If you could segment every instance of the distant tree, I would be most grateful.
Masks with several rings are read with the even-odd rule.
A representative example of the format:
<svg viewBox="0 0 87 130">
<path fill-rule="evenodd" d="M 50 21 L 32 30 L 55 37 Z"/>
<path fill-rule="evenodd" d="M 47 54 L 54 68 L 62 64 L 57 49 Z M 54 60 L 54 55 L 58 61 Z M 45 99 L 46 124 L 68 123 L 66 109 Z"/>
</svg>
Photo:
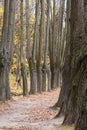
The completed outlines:
<svg viewBox="0 0 87 130">
<path fill-rule="evenodd" d="M 44 24 L 45 28 L 44 26 L 45 30 L 44 28 L 45 32 L 44 30 L 45 36 L 44 37 L 45 41 L 44 39 L 45 44 L 44 55 L 44 62 L 42 68 L 43 77 L 43 81 L 42 90 L 45 91 L 46 91 L 46 88 L 49 92 L 51 89 L 51 77 L 50 66 L 48 66 L 48 62 L 47 59 L 48 61 L 49 47 L 49 37 L 50 23 L 51 17 L 50 19 L 51 11 L 51 1 L 49 0 L 47 0 L 47 21 L 46 19 Z M 48 86 L 46 85 L 46 81 L 48 81 Z"/>
<path fill-rule="evenodd" d="M 51 89 L 54 89 L 58 87 L 59 86 L 60 86 L 59 82 L 58 82 L 60 78 L 59 71 L 60 73 L 61 66 L 62 50 L 64 50 L 63 47 L 64 47 L 64 43 L 62 39 L 63 37 L 62 33 L 63 27 L 63 18 L 64 10 L 65 0 L 61 0 L 59 3 L 58 11 L 56 11 L 56 5 L 57 7 L 56 2 L 56 0 L 54 0 L 53 3 L 53 11 L 51 16 L 50 27 L 50 36 L 49 41 L 50 39 L 49 45 L 50 57 L 50 61 L 51 77 Z"/>
<path fill-rule="evenodd" d="M 38 6 L 40 5 L 41 6 L 41 10 L 40 23 L 39 33 L 39 37 L 37 38 L 39 38 L 39 42 L 37 43 L 38 45 L 37 58 L 37 90 L 38 92 L 42 92 L 42 62 L 41 64 L 42 60 L 42 50 L 43 42 L 45 42 L 45 32 L 44 34 L 45 30 L 44 28 L 45 26 L 44 22 L 45 23 L 44 21 L 45 17 L 45 0 L 41 1 L 43 0 L 40 0 L 40 4 Z"/>
<path fill-rule="evenodd" d="M 20 5 L 20 25 L 21 23 L 20 27 L 21 25 L 20 34 L 20 55 L 21 69 L 21 73 L 23 84 L 23 96 L 26 96 L 28 94 L 28 90 L 27 77 L 26 69 L 25 65 L 26 59 L 26 52 L 25 54 L 26 50 L 25 41 L 26 41 L 24 31 L 25 31 L 24 20 L 24 13 L 23 2 L 25 1 L 21 0 Z"/>
<path fill-rule="evenodd" d="M 36 1 L 35 17 L 35 24 L 33 38 L 33 45 L 31 45 L 31 40 L 30 42 L 31 37 L 30 34 L 31 36 L 30 31 L 30 4 L 28 0 L 26 0 L 26 32 L 27 46 L 27 58 L 29 66 L 30 72 L 30 94 L 36 94 L 37 84 L 37 80 L 36 65 L 36 44 L 37 32 L 37 28 L 38 24 L 37 26 L 38 15 L 37 17 L 38 13 L 38 9 L 37 7 L 38 5 L 38 1 Z"/>
</svg>

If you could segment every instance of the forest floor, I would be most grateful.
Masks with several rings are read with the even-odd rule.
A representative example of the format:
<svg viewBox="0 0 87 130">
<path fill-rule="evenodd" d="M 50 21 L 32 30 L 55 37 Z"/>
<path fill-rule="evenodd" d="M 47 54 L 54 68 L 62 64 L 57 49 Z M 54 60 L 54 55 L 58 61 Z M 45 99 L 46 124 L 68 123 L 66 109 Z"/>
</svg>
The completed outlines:
<svg viewBox="0 0 87 130">
<path fill-rule="evenodd" d="M 0 110 L 0 130 L 59 130 L 59 127 L 62 122 L 63 118 L 63 117 L 55 119 L 54 117 L 55 117 L 58 112 L 58 110 L 54 110 L 49 107 L 53 106 L 56 103 L 58 99 L 58 95 L 60 90 L 58 89 L 50 92 L 41 93 L 43 94 L 31 95 L 29 96 L 24 98 L 22 97 L 16 100 L 10 101 L 5 104 L 1 105 Z"/>
</svg>

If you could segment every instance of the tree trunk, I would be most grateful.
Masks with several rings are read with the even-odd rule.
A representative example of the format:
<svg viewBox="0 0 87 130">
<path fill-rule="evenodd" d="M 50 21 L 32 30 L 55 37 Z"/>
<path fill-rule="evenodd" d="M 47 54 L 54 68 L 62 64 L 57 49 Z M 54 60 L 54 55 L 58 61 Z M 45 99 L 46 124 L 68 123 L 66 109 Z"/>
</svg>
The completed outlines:
<svg viewBox="0 0 87 130">
<path fill-rule="evenodd" d="M 49 67 L 47 70 L 48 83 L 48 91 L 51 91 L 51 72 Z"/>
<path fill-rule="evenodd" d="M 26 67 L 25 68 L 26 57 L 24 52 L 26 49 L 25 48 L 24 41 L 25 43 L 24 39 L 25 40 L 24 30 L 25 32 L 24 21 L 24 17 L 23 13 L 24 15 L 23 1 L 24 0 L 21 0 L 20 7 L 20 14 L 21 28 L 20 41 L 21 39 L 20 43 L 21 41 L 20 48 L 20 55 L 21 69 L 21 73 L 23 85 L 23 96 L 27 96 L 28 92 L 28 87 L 27 80 Z"/>
<path fill-rule="evenodd" d="M 65 51 L 64 55 L 65 53 L 64 64 L 62 71 L 62 85 L 58 101 L 55 105 L 56 107 L 60 107 L 60 112 L 59 110 L 58 116 L 64 114 L 66 110 L 68 99 L 70 84 L 70 74 L 71 76 L 70 71 L 71 73 L 70 66 L 70 15 L 71 5 L 71 1 L 69 0 L 67 0 L 67 29 L 66 44 Z"/>
<path fill-rule="evenodd" d="M 47 77 L 47 70 L 48 70 L 48 65 L 47 65 L 47 56 L 48 56 L 48 45 L 49 45 L 49 27 L 50 27 L 50 5 L 51 5 L 50 0 L 47 0 L 47 24 L 46 24 L 46 32 L 44 31 L 44 42 L 45 42 L 45 50 L 44 50 L 44 63 L 43 63 L 43 67 L 42 67 L 42 74 L 44 75 L 42 77 L 43 77 L 43 85 L 42 85 L 42 89 L 43 91 L 46 91 L 47 88 L 46 88 L 46 80 L 47 78 L 46 77 Z M 50 81 L 48 81 L 48 86 L 52 84 L 49 84 L 50 83 Z M 49 77 L 50 75 L 48 74 L 49 76 L 48 76 L 48 80 L 50 80 L 50 77 Z M 45 26 L 45 23 L 44 23 L 44 26 Z M 46 8 L 44 7 L 44 9 Z M 45 17 L 45 15 L 44 16 Z M 46 35 L 45 34 L 46 33 Z M 44 3 L 45 4 L 45 3 Z M 45 6 L 45 5 L 44 6 Z M 45 14 L 45 13 L 44 13 Z M 51 86 L 50 86 L 51 87 Z"/>
<path fill-rule="evenodd" d="M 29 59 L 29 63 L 30 71 L 30 94 L 36 94 L 37 90 L 36 89 L 37 79 L 36 66 L 32 61 L 32 59 Z"/>
<path fill-rule="evenodd" d="M 36 51 L 36 21 L 35 24 L 35 29 L 34 32 L 35 30 L 34 35 L 33 45 L 32 54 L 31 52 L 30 37 L 30 28 L 29 30 L 30 24 L 29 25 L 30 20 L 29 13 L 30 15 L 29 11 L 30 12 L 29 4 L 30 4 L 28 0 L 26 0 L 26 31 L 27 45 L 27 57 L 30 70 L 30 90 L 29 94 L 36 94 L 37 81 L 36 78 L 37 80 L 36 75 L 36 65 L 35 61 Z"/>
<path fill-rule="evenodd" d="M 26 70 L 25 65 L 21 63 L 21 72 L 23 83 L 23 96 L 27 96 L 28 94 L 27 79 Z"/>
<path fill-rule="evenodd" d="M 44 0 L 42 1 L 43 0 L 40 1 L 41 5 L 41 12 L 40 25 L 39 35 L 40 34 L 39 40 L 39 44 L 38 48 L 39 48 L 38 52 L 37 63 L 37 92 L 40 92 L 41 94 L 42 90 L 42 52 L 43 38 L 45 40 L 44 37 L 45 33 L 44 35 L 44 19 L 45 17 L 44 12 L 45 6 L 44 8 L 45 4 L 44 2 L 46 2 Z M 45 42 L 45 41 L 44 41 L 44 42 Z"/>
<path fill-rule="evenodd" d="M 80 110 L 79 117 L 77 121 L 75 130 L 86 130 L 87 128 L 87 53 L 86 56 L 85 55 L 82 61 L 82 64 L 84 64 L 84 72 L 82 78 L 82 86 L 81 86 L 83 93 L 82 94 L 82 98 L 81 105 L 82 105 Z M 87 1 L 85 0 L 84 0 L 84 4 L 83 2 L 84 8 L 84 15 L 85 13 L 84 19 L 85 25 L 84 23 L 85 27 L 85 31 L 86 35 L 85 34 L 86 38 L 86 40 L 87 42 L 87 30 L 86 32 L 87 24 Z M 80 97 L 80 91 L 79 94 L 79 100 L 81 100 Z M 85 43 L 86 45 L 86 41 Z M 87 51 L 87 48 L 86 49 Z"/>
<path fill-rule="evenodd" d="M 87 53 L 86 55 L 87 50 L 86 43 L 86 39 L 87 35 L 85 30 L 84 27 L 86 28 L 86 21 L 85 23 L 86 13 L 83 11 L 86 11 L 84 7 L 85 4 L 84 4 L 83 0 L 71 0 L 71 33 L 71 37 L 70 41 L 71 45 L 70 48 L 71 66 L 71 70 L 70 83 L 68 99 L 67 107 L 65 115 L 64 124 L 71 124 L 76 123 L 81 113 L 81 111 L 83 104 L 84 101 L 83 98 L 86 92 L 86 79 L 87 81 L 86 74 L 87 74 L 86 72 L 87 64 L 86 66 L 87 58 Z M 84 114 L 83 115 L 84 117 Z"/>
<path fill-rule="evenodd" d="M 57 88 L 57 73 L 58 75 L 57 71 L 56 69 L 55 71 L 54 67 L 52 70 L 51 68 L 51 88 L 53 89 Z"/>
<path fill-rule="evenodd" d="M 1 66 L 0 81 L 0 100 L 5 101 L 5 100 L 9 100 L 11 97 L 10 90 L 9 81 L 9 77 L 10 69 L 12 61 L 13 53 L 13 46 L 14 30 L 14 26 L 15 22 L 14 24 L 15 18 L 15 0 L 11 1 L 7 0 L 3 3 L 5 3 L 4 6 L 5 7 L 4 10 L 5 8 L 4 14 L 4 18 L 3 25 L 2 34 L 1 49 L 0 55 L 1 59 L 1 64 L 0 62 Z"/>
<path fill-rule="evenodd" d="M 47 72 L 46 74 L 46 67 L 47 66 L 43 65 L 42 70 L 42 91 L 45 92 L 46 90 L 46 78 L 47 80 L 46 76 Z"/>
</svg>

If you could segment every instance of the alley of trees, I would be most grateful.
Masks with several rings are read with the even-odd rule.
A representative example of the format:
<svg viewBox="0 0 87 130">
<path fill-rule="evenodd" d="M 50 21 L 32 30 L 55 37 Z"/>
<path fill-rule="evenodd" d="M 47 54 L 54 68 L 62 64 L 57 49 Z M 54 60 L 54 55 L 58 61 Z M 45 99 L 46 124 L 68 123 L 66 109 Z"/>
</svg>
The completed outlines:
<svg viewBox="0 0 87 130">
<path fill-rule="evenodd" d="M 13 76 L 16 82 L 15 86 L 16 90 L 21 88 L 23 96 L 43 94 L 43 92 L 50 92 L 54 91 L 60 87 L 60 92 L 58 100 L 52 108 L 52 109 L 56 109 L 60 108 L 56 117 L 57 118 L 63 116 L 64 118 L 62 125 L 74 126 L 73 130 L 87 130 L 87 0 L 0 0 L 0 102 L 5 102 L 12 99 L 14 92 L 11 90 L 15 88 L 11 86 L 13 81 L 11 81 Z"/>
</svg>

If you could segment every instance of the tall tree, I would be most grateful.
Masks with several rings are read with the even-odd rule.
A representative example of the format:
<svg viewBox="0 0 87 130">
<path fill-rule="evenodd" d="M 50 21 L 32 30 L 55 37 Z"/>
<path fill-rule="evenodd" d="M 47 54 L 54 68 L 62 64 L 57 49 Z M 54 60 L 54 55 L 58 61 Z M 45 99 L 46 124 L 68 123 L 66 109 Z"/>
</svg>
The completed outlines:
<svg viewBox="0 0 87 130">
<path fill-rule="evenodd" d="M 50 23 L 51 17 L 50 19 L 51 13 L 50 14 L 51 10 L 51 1 L 49 0 L 47 0 L 47 18 L 46 31 L 46 38 L 45 45 L 44 58 L 44 66 L 46 70 L 47 74 L 48 81 L 48 85 L 47 88 L 49 92 L 51 89 L 51 77 L 50 66 L 46 65 L 48 64 L 47 61 L 47 57 L 49 53 L 49 37 L 50 27 Z"/>
<path fill-rule="evenodd" d="M 67 32 L 66 37 L 66 45 L 64 53 L 64 65 L 62 69 L 62 85 L 59 98 L 57 103 L 56 106 L 59 107 L 60 107 L 60 113 L 59 111 L 58 115 L 63 114 L 65 113 L 67 104 L 69 91 L 70 83 L 70 17 L 71 5 L 71 1 L 69 0 L 67 0 L 67 3 L 66 14 L 67 12 L 66 16 L 67 14 L 66 19 Z"/>
<path fill-rule="evenodd" d="M 42 49 L 43 41 L 45 41 L 44 36 L 45 35 L 44 32 L 44 20 L 45 16 L 44 12 L 45 6 L 45 0 L 41 1 L 43 0 L 40 0 L 41 9 L 41 13 L 40 24 L 39 34 L 40 34 L 38 48 L 39 49 L 37 53 L 37 90 L 38 92 L 42 92 Z"/>
<path fill-rule="evenodd" d="M 52 78 L 51 79 L 51 89 L 53 89 L 57 87 L 57 75 L 56 62 L 56 34 L 55 36 L 56 32 L 56 12 L 55 14 L 56 10 L 56 1 L 54 0 L 53 3 L 53 17 L 51 22 L 52 22 L 51 26 L 50 27 L 50 39 L 51 37 L 50 42 L 50 46 L 49 44 L 50 48 L 50 59 L 51 73 Z"/>
<path fill-rule="evenodd" d="M 30 71 L 30 94 L 35 94 L 36 93 L 37 83 L 36 76 L 37 78 L 36 71 L 36 62 L 35 64 L 36 60 L 35 62 L 36 58 L 36 41 L 37 31 L 36 33 L 37 29 L 37 22 L 36 18 L 38 14 L 37 15 L 38 9 L 37 11 L 37 6 L 36 7 L 35 14 L 36 12 L 35 17 L 35 24 L 34 31 L 33 42 L 33 46 L 31 50 L 30 34 L 30 4 L 28 0 L 26 0 L 26 31 L 27 45 L 27 57 L 29 65 Z M 36 5 L 37 5 L 37 1 L 36 0 Z"/>
<path fill-rule="evenodd" d="M 44 17 L 43 26 L 43 39 L 42 37 L 44 46 L 44 53 L 43 51 L 44 55 L 44 56 L 42 68 L 42 91 L 46 91 L 46 76 L 47 62 L 47 58 L 48 48 L 48 44 L 47 37 L 45 37 L 49 34 L 49 25 L 48 23 L 48 28 L 46 28 L 47 26 L 46 22 L 47 24 L 46 20 L 45 7 L 46 1 L 44 0 L 43 3 L 44 1 L 43 10 L 43 19 Z M 47 16 L 47 21 L 49 18 L 49 16 Z M 48 29 L 48 34 L 46 32 Z M 48 36 L 48 37 L 49 37 L 50 36 Z"/>
<path fill-rule="evenodd" d="M 15 5 L 16 1 L 14 0 L 13 1 L 5 0 L 4 3 L 4 18 L 3 22 L 2 37 L 0 50 L 0 57 L 1 61 L 0 63 L 1 67 L 0 68 L 1 68 L 0 77 L 0 100 L 4 100 L 3 101 L 7 100 L 11 98 L 10 92 L 9 79 L 10 68 L 11 66 L 13 54 L 13 47 L 14 43 L 13 45 L 14 33 L 15 17 Z"/>
<path fill-rule="evenodd" d="M 25 64 L 26 60 L 26 58 L 25 54 L 26 56 L 25 51 L 25 44 L 24 46 L 25 41 L 25 37 L 24 33 L 25 29 L 24 24 L 24 11 L 23 4 L 24 6 L 23 2 L 25 1 L 21 0 L 20 5 L 20 21 L 21 21 L 20 25 L 21 23 L 20 27 L 21 25 L 20 33 L 21 31 L 20 36 L 20 56 L 21 68 L 21 72 L 23 84 L 23 96 L 26 96 L 28 94 L 28 90 L 27 77 Z"/>
<path fill-rule="evenodd" d="M 50 56 L 50 60 L 51 76 L 52 76 L 51 81 L 51 88 L 53 89 L 58 87 L 58 81 L 60 77 L 57 75 L 59 75 L 59 71 L 61 63 L 61 51 L 63 46 L 61 46 L 65 43 L 61 42 L 62 40 L 62 36 L 63 32 L 62 34 L 63 26 L 63 18 L 64 10 L 65 0 L 60 1 L 59 3 L 60 3 L 59 9 L 57 12 L 56 10 L 56 0 L 54 0 L 53 3 L 53 17 L 51 18 L 50 31 L 50 44 L 49 42 L 50 46 L 49 44 Z M 59 14 L 58 12 L 59 11 Z"/>
<path fill-rule="evenodd" d="M 87 24 L 87 2 L 84 0 L 71 0 L 71 20 L 70 18 L 71 23 L 70 28 L 71 28 L 70 35 L 70 55 L 71 61 L 70 65 L 71 69 L 70 82 L 69 92 L 68 99 L 67 107 L 64 122 L 66 124 L 71 124 L 76 123 L 76 130 L 82 130 L 87 128 L 87 93 L 87 46 L 86 42 L 87 38 L 87 30 L 86 32 Z"/>
</svg>

